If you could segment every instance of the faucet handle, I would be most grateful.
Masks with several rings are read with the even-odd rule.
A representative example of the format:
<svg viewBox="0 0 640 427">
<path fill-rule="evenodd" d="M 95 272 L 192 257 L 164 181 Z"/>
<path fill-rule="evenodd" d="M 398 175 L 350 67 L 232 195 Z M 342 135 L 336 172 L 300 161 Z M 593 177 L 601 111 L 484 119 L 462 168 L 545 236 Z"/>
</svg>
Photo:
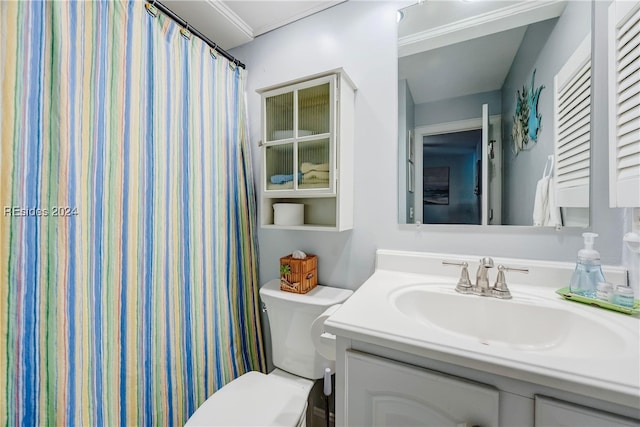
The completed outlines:
<svg viewBox="0 0 640 427">
<path fill-rule="evenodd" d="M 512 271 L 519 272 L 527 274 L 530 271 L 526 268 L 507 267 L 503 265 L 498 265 L 498 273 L 496 281 L 494 286 L 492 290 L 492 295 L 498 298 L 504 299 L 508 299 L 512 298 L 512 297 L 507 285 L 504 271 Z"/>
<path fill-rule="evenodd" d="M 442 264 L 446 266 L 461 266 L 462 268 L 460 277 L 455 289 L 458 293 L 471 293 L 473 287 L 470 280 L 468 270 L 468 262 L 442 261 Z"/>
</svg>

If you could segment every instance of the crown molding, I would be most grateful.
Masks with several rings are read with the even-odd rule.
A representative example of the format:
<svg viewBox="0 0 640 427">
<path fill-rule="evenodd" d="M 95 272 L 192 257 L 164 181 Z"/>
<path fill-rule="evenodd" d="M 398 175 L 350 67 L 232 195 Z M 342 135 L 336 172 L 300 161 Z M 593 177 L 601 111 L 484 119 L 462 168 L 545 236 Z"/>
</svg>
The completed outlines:
<svg viewBox="0 0 640 427">
<path fill-rule="evenodd" d="M 253 28 L 248 24 L 222 1 L 220 0 L 205 0 L 206 3 L 211 7 L 219 14 L 221 15 L 244 35 L 252 40 L 256 37 L 255 36 Z"/>
<path fill-rule="evenodd" d="M 399 50 L 399 57 L 403 57 L 476 38 L 519 27 L 560 16 L 566 7 L 566 0 L 551 0 L 549 1 L 529 1 L 520 3 L 437 27 L 415 33 L 399 38 L 398 44 Z"/>
<path fill-rule="evenodd" d="M 327 3 L 331 3 L 330 8 L 347 0 L 327 0 L 321 3 L 317 3 L 313 6 L 296 14 L 270 24 L 258 27 L 253 30 L 255 37 L 284 26 L 319 12 L 329 8 L 326 5 Z"/>
</svg>

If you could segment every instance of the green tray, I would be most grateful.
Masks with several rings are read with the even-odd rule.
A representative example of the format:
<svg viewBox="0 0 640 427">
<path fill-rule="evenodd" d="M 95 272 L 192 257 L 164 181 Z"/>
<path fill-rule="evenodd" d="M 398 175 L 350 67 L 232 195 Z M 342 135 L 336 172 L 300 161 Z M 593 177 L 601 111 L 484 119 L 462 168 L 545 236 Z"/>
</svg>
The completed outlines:
<svg viewBox="0 0 640 427">
<path fill-rule="evenodd" d="M 619 312 L 631 315 L 640 314 L 640 301 L 636 299 L 634 301 L 634 308 L 629 308 L 625 307 L 605 301 L 597 299 L 582 296 L 570 292 L 570 287 L 566 287 L 556 290 L 556 293 L 569 300 L 596 306 L 602 308 Z"/>
</svg>

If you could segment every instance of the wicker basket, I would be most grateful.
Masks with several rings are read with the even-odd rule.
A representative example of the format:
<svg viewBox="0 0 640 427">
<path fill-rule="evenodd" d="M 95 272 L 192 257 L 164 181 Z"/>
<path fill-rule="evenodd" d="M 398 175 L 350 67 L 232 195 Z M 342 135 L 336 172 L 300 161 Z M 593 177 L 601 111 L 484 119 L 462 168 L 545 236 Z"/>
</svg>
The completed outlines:
<svg viewBox="0 0 640 427">
<path fill-rule="evenodd" d="M 317 256 L 313 255 L 309 255 L 304 259 L 296 259 L 289 255 L 284 257 L 280 258 L 280 270 L 281 274 L 280 285 L 280 290 L 301 294 L 305 294 L 314 288 L 318 284 L 317 271 Z"/>
</svg>

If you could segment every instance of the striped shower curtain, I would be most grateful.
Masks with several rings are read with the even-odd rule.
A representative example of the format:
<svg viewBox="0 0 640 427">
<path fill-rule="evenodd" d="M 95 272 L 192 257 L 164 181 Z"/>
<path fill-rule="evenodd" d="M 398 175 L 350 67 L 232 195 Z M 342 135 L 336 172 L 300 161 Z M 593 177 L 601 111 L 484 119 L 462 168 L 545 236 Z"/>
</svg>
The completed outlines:
<svg viewBox="0 0 640 427">
<path fill-rule="evenodd" d="M 244 105 L 245 73 L 198 40 L 182 37 L 179 26 L 163 15 L 150 16 L 143 2 L 109 1 L 76 2 L 0 1 L 0 333 L 0 425 L 181 425 L 212 392 L 247 370 L 265 370 L 258 312 L 255 211 Z"/>
</svg>

